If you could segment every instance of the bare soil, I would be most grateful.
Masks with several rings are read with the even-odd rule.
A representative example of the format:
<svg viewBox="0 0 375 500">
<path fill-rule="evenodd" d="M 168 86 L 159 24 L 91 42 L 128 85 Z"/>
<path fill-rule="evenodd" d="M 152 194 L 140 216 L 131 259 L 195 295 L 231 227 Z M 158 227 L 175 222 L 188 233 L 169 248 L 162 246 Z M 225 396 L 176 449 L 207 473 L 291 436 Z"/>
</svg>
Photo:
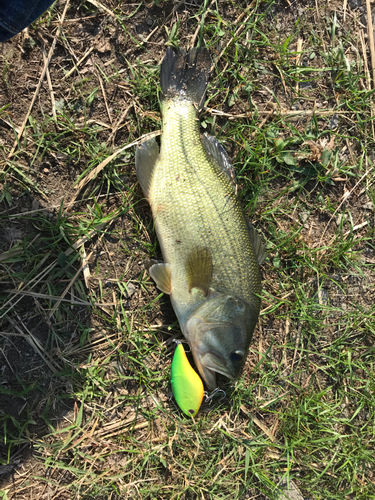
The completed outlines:
<svg viewBox="0 0 375 500">
<path fill-rule="evenodd" d="M 43 241 L 48 236 L 48 224 L 38 228 L 28 217 L 39 213 L 48 221 L 55 222 L 61 209 L 63 214 L 85 213 L 93 182 L 77 193 L 74 185 L 91 160 L 89 156 L 63 153 L 71 141 L 86 141 L 85 121 L 97 129 L 98 155 L 106 154 L 138 138 L 132 124 L 139 119 L 143 134 L 160 128 L 160 113 L 155 103 L 150 107 L 147 95 L 133 95 L 128 82 L 139 61 L 151 61 L 157 66 L 164 55 L 166 36 L 164 25 L 170 28 L 178 18 L 180 46 L 186 46 L 197 28 L 195 3 L 161 1 L 140 5 L 123 3 L 122 8 L 123 29 L 106 13 L 87 3 L 72 2 L 63 25 L 63 36 L 58 38 L 49 68 L 56 104 L 69 111 L 75 129 L 82 127 L 82 135 L 64 126 L 58 143 L 38 150 L 38 124 L 13 160 L 30 182 L 13 172 L 6 180 L 13 202 L 1 201 L 0 256 L 22 240 L 33 246 L 35 255 L 46 252 L 45 267 L 57 258 Z M 137 325 L 146 320 L 149 325 L 171 325 L 176 319 L 167 298 L 157 299 L 159 293 L 147 276 L 148 246 L 155 243 L 151 214 L 146 203 L 141 202 L 110 224 L 103 238 L 97 236 L 86 244 L 86 254 L 93 252 L 89 260 L 91 296 L 108 305 L 94 311 L 86 305 L 70 305 L 60 317 L 50 317 L 40 298 L 25 295 L 0 322 L 0 382 L 1 386 L 0 413 L 9 415 L 16 420 L 27 411 L 31 421 L 25 441 L 15 452 L 13 447 L 9 465 L 0 466 L 3 487 L 10 488 L 9 498 L 45 498 L 72 499 L 68 490 L 58 492 L 44 483 L 39 488 L 37 477 L 50 475 L 63 486 L 71 480 L 70 475 L 43 468 L 32 443 L 45 438 L 50 430 L 44 414 L 47 402 L 49 414 L 63 425 L 78 411 L 71 383 L 72 371 L 77 385 L 83 384 L 86 376 L 81 364 L 90 351 L 94 359 L 104 358 L 110 347 L 106 336 L 115 334 L 105 318 L 121 301 L 126 311 L 138 310 L 155 299 L 154 305 L 133 319 Z M 30 30 L 29 39 L 20 34 L 0 46 L 0 108 L 6 107 L 7 119 L 0 119 L 0 144 L 9 154 L 15 139 L 11 124 L 20 129 L 36 89 L 44 64 L 42 49 L 44 44 L 48 52 L 55 33 L 56 17 L 46 15 Z M 255 104 L 259 110 L 268 110 L 276 100 L 282 109 L 299 111 L 334 107 L 338 103 L 331 76 L 318 74 L 305 84 L 303 98 L 292 93 L 273 62 L 281 55 L 262 47 L 259 54 L 267 71 L 258 73 L 262 88 L 269 87 L 274 94 L 259 89 L 252 93 L 250 103 L 247 91 L 240 89 L 235 104 L 231 105 L 222 92 L 210 105 L 232 115 L 248 113 Z M 298 364 L 290 345 L 307 341 L 315 353 L 309 361 L 318 365 L 321 350 L 335 339 L 335 328 L 330 329 L 329 338 L 307 338 L 308 326 L 301 316 L 291 323 L 286 314 L 284 320 L 267 315 L 260 319 L 244 371 L 248 378 L 263 355 L 267 356 L 265 370 L 281 369 L 279 383 L 289 389 L 290 374 Z M 337 178 L 332 186 L 321 187 L 313 180 L 305 185 L 304 212 L 290 214 L 286 207 L 295 203 L 292 191 L 283 201 L 287 212 L 274 230 L 286 233 L 301 225 L 297 251 L 326 244 L 328 250 L 338 222 L 321 205 L 320 199 L 329 197 L 333 205 L 355 187 L 357 178 Z M 366 25 L 365 8 L 358 0 L 351 0 L 344 20 L 341 2 L 318 2 L 318 10 L 314 1 L 276 2 L 267 15 L 268 22 L 275 24 L 281 41 L 298 28 L 299 36 L 307 39 L 312 31 L 326 41 L 326 19 L 336 12 L 339 20 L 338 37 L 357 26 Z M 353 307 L 368 308 L 374 301 L 374 275 L 352 271 L 337 274 L 332 261 L 332 273 L 318 282 L 308 270 L 302 280 L 310 297 L 316 296 L 317 316 L 327 301 L 344 312 Z M 336 115 L 317 118 L 317 122 L 341 127 L 341 135 L 348 137 L 340 154 L 343 159 L 361 154 L 361 146 L 356 139 L 356 124 L 349 130 L 349 124 Z M 48 83 L 44 80 L 31 113 L 36 124 L 51 120 L 44 132 L 55 131 Z M 364 190 L 350 196 L 350 212 L 357 226 L 366 221 L 374 227 L 374 212 L 369 208 L 370 199 Z M 296 374 L 302 387 L 320 389 L 331 385 L 335 375 L 301 366 Z M 141 200 L 132 157 L 125 152 L 118 161 L 119 180 Z M 272 255 L 263 269 L 265 291 L 280 298 L 290 291 L 278 287 L 280 280 Z M 298 171 L 293 178 L 272 181 L 253 215 L 255 223 L 274 195 L 289 186 L 301 175 Z M 11 273 L 27 272 L 31 263 L 24 260 L 0 269 L 2 295 L 17 285 Z M 80 265 L 69 257 L 61 267 L 66 271 L 52 275 L 54 287 L 63 292 Z M 104 212 L 110 214 L 121 204 L 120 188 L 106 193 L 103 186 L 95 195 L 106 200 Z M 227 23 L 235 22 L 241 12 L 233 2 L 219 1 L 219 9 Z M 324 145 L 313 143 L 301 147 L 306 157 L 321 156 Z M 130 380 L 127 387 L 114 387 L 112 391 L 135 396 L 138 390 L 138 382 Z M 278 417 L 259 411 L 265 425 L 277 433 Z M 137 371 L 133 362 L 120 357 L 117 363 L 129 376 Z M 298 116 L 291 122 L 297 131 L 309 127 L 310 117 Z M 375 263 L 375 252 L 364 244 L 361 256 L 365 263 Z M 117 133 L 109 140 L 113 123 L 132 104 Z M 324 67 L 319 53 L 312 58 L 307 53 L 302 64 Z M 152 369 L 169 364 L 166 359 L 151 356 L 146 362 Z M 113 284 L 125 278 L 133 287 L 119 295 Z M 71 77 L 65 79 L 65 73 L 92 48 L 91 52 Z M 118 333 L 109 344 L 126 349 L 126 339 Z M 130 418 L 119 409 L 108 413 L 108 420 Z M 121 79 L 111 80 L 102 79 L 103 95 L 98 77 L 121 72 Z M 236 157 L 240 149 L 237 143 L 226 144 L 230 157 Z M 153 439 L 164 439 L 163 425 L 155 424 Z M 176 326 L 163 334 L 160 340 L 165 341 L 179 334 Z M 266 394 L 260 386 L 254 396 L 272 400 L 274 393 Z M 119 454 L 113 470 L 126 464 L 127 456 Z M 84 101 L 95 88 L 99 88 L 88 109 Z M 246 192 L 248 184 L 240 175 L 238 180 L 240 192 Z M 281 265 L 284 270 L 290 257 L 280 250 Z M 77 323 L 87 329 L 87 339 L 80 338 Z M 168 402 L 169 389 L 165 387 L 157 396 Z M 217 128 L 225 128 L 227 117 L 217 117 Z M 147 443 L 149 435 L 140 428 L 139 437 Z M 7 458 L 7 445 L 2 442 L 1 458 Z M 110 10 L 118 7 L 114 1 L 103 2 Z M 325 321 L 336 323 L 339 312 Z M 41 356 L 36 345 L 49 354 L 47 358 Z M 81 273 L 77 279 L 85 290 L 84 278 Z M 64 252 L 70 246 L 62 241 L 61 248 Z M 165 471 L 165 483 L 173 481 Z M 230 404 L 230 385 L 225 403 Z M 231 91 L 234 83 L 229 80 L 226 85 Z M 26 486 L 23 477 L 33 477 Z M 21 331 L 33 336 L 32 343 Z M 158 247 L 153 257 L 161 257 Z M 141 276 L 146 286 L 139 286 Z M 150 399 L 149 408 L 154 408 L 154 402 Z M 63 349 L 65 365 L 60 357 Z M 102 405 L 113 406 L 109 400 Z M 266 235 L 270 228 L 262 227 Z M 61 14 L 63 3 L 57 9 Z"/>
</svg>

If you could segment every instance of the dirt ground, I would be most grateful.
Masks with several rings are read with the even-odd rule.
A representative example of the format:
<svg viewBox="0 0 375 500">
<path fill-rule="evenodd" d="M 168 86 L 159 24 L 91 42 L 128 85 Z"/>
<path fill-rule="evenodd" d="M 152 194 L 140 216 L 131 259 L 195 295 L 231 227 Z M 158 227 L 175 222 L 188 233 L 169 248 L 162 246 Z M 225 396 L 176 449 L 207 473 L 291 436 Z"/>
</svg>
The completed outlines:
<svg viewBox="0 0 375 500">
<path fill-rule="evenodd" d="M 56 35 L 66 2 L 59 2 L 29 29 L 0 46 L 0 145 L 1 149 L 0 212 L 0 274 L 0 413 L 12 444 L 0 438 L 0 481 L 8 499 L 126 498 L 116 493 L 74 493 L 68 488 L 76 473 L 47 466 L 57 440 L 54 431 L 80 418 L 83 426 L 99 408 L 103 415 L 95 441 L 112 449 L 111 435 L 138 413 L 133 407 L 117 407 L 118 398 L 137 398 L 142 379 L 136 377 L 139 368 L 133 356 L 143 341 L 155 347 L 154 352 L 142 346 L 147 373 L 163 373 L 170 362 L 172 339 L 181 335 L 168 299 L 158 291 L 146 273 L 150 258 L 161 258 L 149 208 L 136 181 L 133 147 L 122 151 L 108 167 L 101 165 L 94 179 L 87 175 L 113 152 L 162 126 L 156 91 L 159 67 L 172 26 L 179 22 L 178 38 L 181 47 L 190 44 L 199 25 L 201 2 L 156 1 L 135 3 L 108 1 L 102 3 L 70 1 L 60 34 Z M 254 179 L 238 168 L 246 152 L 238 141 L 225 141 L 230 158 L 236 158 L 239 190 L 254 223 L 268 242 L 269 259 L 262 269 L 265 294 L 262 313 L 244 371 L 248 383 L 261 359 L 266 358 L 265 373 L 277 371 L 281 388 L 290 390 L 284 379 L 294 372 L 298 395 L 312 387 L 318 391 L 340 382 L 334 371 L 322 369 L 321 353 L 341 335 L 340 317 L 356 310 L 369 311 L 374 303 L 374 274 L 375 252 L 372 242 L 374 211 L 370 187 L 356 188 L 362 173 L 334 165 L 356 164 L 361 156 L 364 162 L 373 160 L 375 143 L 358 139 L 362 135 L 355 117 L 338 113 L 319 114 L 319 110 L 342 108 L 347 113 L 345 90 L 340 93 L 332 86 L 332 73 L 320 71 L 326 65 L 320 52 L 305 48 L 313 33 L 320 41 L 317 45 L 323 53 L 329 40 L 328 21 L 337 16 L 336 37 L 344 39 L 348 33 L 367 29 L 366 5 L 357 0 L 326 2 L 285 0 L 257 5 L 259 15 L 267 11 L 262 25 L 271 42 L 265 45 L 259 32 L 241 40 L 238 45 L 255 44 L 258 55 L 250 91 L 246 90 L 247 74 L 238 75 L 223 56 L 214 71 L 225 74 L 225 85 L 216 78 L 209 107 L 223 113 L 206 112 L 207 124 L 214 116 L 216 128 L 223 131 L 238 119 L 246 121 L 256 107 L 258 114 L 258 134 L 271 131 L 276 108 L 286 113 L 299 112 L 285 126 L 278 123 L 278 140 L 286 141 L 294 159 L 290 173 L 283 162 L 278 176 L 271 174 L 257 196 L 257 207 L 251 206 Z M 300 82 L 297 94 L 295 81 L 286 81 L 277 62 L 288 57 L 285 39 L 296 49 L 297 38 L 305 41 L 300 65 L 318 69 L 317 75 Z M 299 283 L 319 319 L 328 301 L 332 311 L 324 318 L 325 338 L 304 335 L 313 319 L 305 319 L 303 305 L 298 311 L 294 286 L 285 286 L 287 275 L 292 283 Z M 216 58 L 231 40 L 226 32 L 240 28 L 245 4 L 219 0 L 217 8 L 222 18 L 222 44 L 214 46 Z M 341 223 L 347 231 L 354 226 L 360 242 L 342 270 L 332 243 Z M 310 175 L 311 163 L 321 162 L 323 150 L 337 156 L 329 165 L 330 184 Z M 278 414 L 259 410 L 258 416 L 274 437 L 281 425 Z M 176 411 L 168 384 L 155 379 L 156 395 L 172 411 Z M 112 381 L 120 371 L 127 384 L 113 382 L 102 396 L 95 377 L 103 361 L 104 381 Z M 276 397 L 273 385 L 263 389 L 254 385 L 253 398 L 271 402 Z M 324 138 L 305 140 L 309 126 L 341 132 Z M 125 451 L 107 460 L 114 473 L 128 464 Z M 152 429 L 153 444 L 167 438 L 163 419 Z M 345 44 L 346 56 L 354 65 L 362 58 L 357 46 Z M 136 430 L 137 441 L 147 443 L 151 436 L 142 426 L 148 417 L 145 413 Z M 95 394 L 84 416 L 80 415 L 79 394 Z M 270 498 L 254 486 L 237 498 Z M 300 343 L 315 351 L 307 360 L 294 354 Z M 126 338 L 125 331 L 146 330 L 143 340 Z M 40 76 L 52 45 L 48 73 L 39 87 Z M 146 413 L 155 411 L 155 402 L 150 395 L 143 402 Z M 343 222 L 332 207 L 339 206 L 351 212 Z M 314 259 L 327 263 L 319 280 Z M 173 482 L 166 466 L 161 484 Z M 81 269 L 86 256 L 89 272 L 86 279 Z M 249 419 L 247 413 L 241 413 L 238 429 Z M 136 490 L 129 490 L 129 498 L 142 498 Z M 311 267 L 302 260 L 311 251 Z M 252 128 L 248 140 L 258 143 Z M 205 34 L 207 41 L 214 36 L 213 28 Z M 372 350 L 370 341 L 364 341 L 364 349 Z M 64 300 L 48 302 L 50 295 Z M 227 404 L 234 389 L 228 388 Z M 158 329 L 158 341 L 150 332 Z M 147 77 L 141 68 L 148 64 Z M 228 61 L 235 61 L 234 49 Z"/>
</svg>

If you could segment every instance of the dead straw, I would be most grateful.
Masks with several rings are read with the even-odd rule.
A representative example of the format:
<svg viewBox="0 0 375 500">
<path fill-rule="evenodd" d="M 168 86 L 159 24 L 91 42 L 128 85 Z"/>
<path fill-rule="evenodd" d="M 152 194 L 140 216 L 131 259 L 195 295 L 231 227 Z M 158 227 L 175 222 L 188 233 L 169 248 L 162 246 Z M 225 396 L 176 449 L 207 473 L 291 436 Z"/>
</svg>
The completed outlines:
<svg viewBox="0 0 375 500">
<path fill-rule="evenodd" d="M 57 41 L 61 33 L 64 19 L 70 3 L 70 0 L 67 0 L 66 4 L 59 23 L 57 31 L 48 54 L 47 60 L 45 62 L 44 67 L 42 72 L 30 105 L 23 122 L 20 128 L 18 136 L 15 142 L 9 155 L 8 156 L 8 160 L 12 157 L 17 148 L 17 146 L 20 141 L 23 134 L 29 117 L 38 95 L 41 87 L 49 65 L 53 55 Z"/>
</svg>

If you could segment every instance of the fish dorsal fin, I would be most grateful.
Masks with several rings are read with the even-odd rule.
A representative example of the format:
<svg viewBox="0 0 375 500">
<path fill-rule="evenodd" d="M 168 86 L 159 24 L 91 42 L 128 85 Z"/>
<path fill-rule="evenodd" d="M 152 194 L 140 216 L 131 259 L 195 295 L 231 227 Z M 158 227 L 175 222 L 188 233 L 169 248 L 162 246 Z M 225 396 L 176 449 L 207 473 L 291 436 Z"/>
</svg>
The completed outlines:
<svg viewBox="0 0 375 500">
<path fill-rule="evenodd" d="M 257 260 L 259 265 L 261 265 L 264 261 L 267 256 L 265 246 L 262 241 L 261 237 L 257 231 L 248 219 L 246 218 L 249 233 L 251 241 L 253 245 L 255 256 Z"/>
<path fill-rule="evenodd" d="M 235 189 L 236 187 L 236 179 L 235 170 L 227 153 L 224 148 L 215 137 L 209 135 L 205 133 L 202 137 L 202 143 L 208 155 L 213 161 L 219 169 L 221 171 L 226 174 Z"/>
<path fill-rule="evenodd" d="M 201 290 L 207 297 L 212 278 L 213 266 L 211 254 L 207 248 L 201 247 L 194 247 L 191 251 L 187 259 L 186 264 L 187 278 L 188 282 L 189 292 L 194 288 Z"/>
<path fill-rule="evenodd" d="M 145 197 L 149 199 L 149 192 L 155 166 L 159 157 L 159 147 L 154 137 L 142 143 L 137 147 L 135 160 L 137 177 L 140 184 Z"/>
<path fill-rule="evenodd" d="M 171 283 L 171 266 L 167 263 L 160 263 L 152 265 L 149 269 L 149 273 L 152 278 L 155 282 L 158 289 L 167 294 L 171 295 L 172 290 Z"/>
</svg>

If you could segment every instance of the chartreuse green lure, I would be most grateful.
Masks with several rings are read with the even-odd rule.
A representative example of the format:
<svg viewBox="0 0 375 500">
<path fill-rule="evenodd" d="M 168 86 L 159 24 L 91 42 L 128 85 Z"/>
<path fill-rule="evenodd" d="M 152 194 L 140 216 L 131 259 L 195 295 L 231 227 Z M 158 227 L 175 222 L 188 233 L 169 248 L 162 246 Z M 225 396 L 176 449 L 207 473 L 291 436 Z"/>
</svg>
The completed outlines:
<svg viewBox="0 0 375 500">
<path fill-rule="evenodd" d="M 186 355 L 183 345 L 179 343 L 176 348 L 172 362 L 171 371 L 171 381 L 173 393 L 176 401 L 181 410 L 188 416 L 195 416 L 200 408 L 204 394 L 204 389 L 202 380 L 190 364 Z"/>
</svg>

